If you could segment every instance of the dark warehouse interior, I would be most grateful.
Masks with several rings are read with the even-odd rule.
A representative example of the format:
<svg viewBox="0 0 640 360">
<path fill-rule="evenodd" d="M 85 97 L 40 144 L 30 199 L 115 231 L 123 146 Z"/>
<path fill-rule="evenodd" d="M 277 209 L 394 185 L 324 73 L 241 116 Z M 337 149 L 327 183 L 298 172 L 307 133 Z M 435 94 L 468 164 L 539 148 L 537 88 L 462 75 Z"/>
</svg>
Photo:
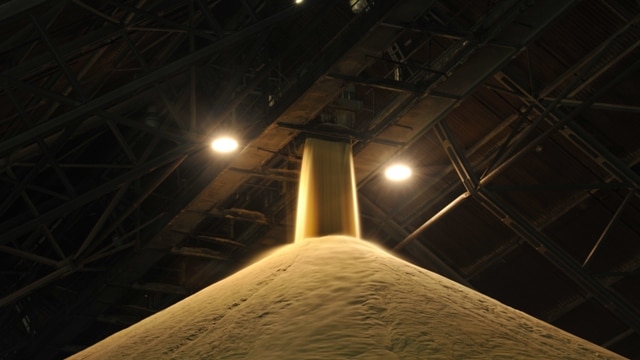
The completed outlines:
<svg viewBox="0 0 640 360">
<path fill-rule="evenodd" d="M 633 0 L 307 0 L 298 4 L 293 0 L 0 0 L 0 211 L 0 359 L 58 359 L 67 357 L 181 300 L 247 266 L 260 254 L 293 241 L 298 177 L 304 141 L 310 137 L 349 142 L 353 151 L 362 237 L 411 262 L 630 359 L 640 359 L 640 2 Z M 384 168 L 397 161 L 411 166 L 413 174 L 405 182 L 391 182 L 384 177 Z M 240 146 L 234 153 L 214 153 L 209 142 L 219 134 L 237 137 Z"/>
</svg>

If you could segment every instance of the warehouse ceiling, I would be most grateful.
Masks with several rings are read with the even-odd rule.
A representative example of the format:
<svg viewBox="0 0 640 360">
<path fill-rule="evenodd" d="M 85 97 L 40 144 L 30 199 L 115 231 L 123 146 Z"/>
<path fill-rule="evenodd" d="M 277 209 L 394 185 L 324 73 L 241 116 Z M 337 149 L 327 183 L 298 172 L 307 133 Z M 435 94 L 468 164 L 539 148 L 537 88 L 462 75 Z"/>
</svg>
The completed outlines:
<svg viewBox="0 0 640 360">
<path fill-rule="evenodd" d="M 293 0 L 67 0 L 0 0 L 0 6 L 0 154 L 0 359 L 60 359 L 159 311 L 242 268 L 268 250 L 292 241 L 298 171 L 303 141 L 310 136 L 352 143 L 363 235 L 398 256 L 627 357 L 640 358 L 640 13 L 640 3 L 630 0 L 492 0 L 388 1 L 308 0 L 296 5 Z M 414 176 L 404 183 L 389 183 L 381 173 L 396 160 L 412 166 Z M 229 154 L 213 153 L 208 142 L 219 133 L 240 138 L 240 150 Z"/>
</svg>

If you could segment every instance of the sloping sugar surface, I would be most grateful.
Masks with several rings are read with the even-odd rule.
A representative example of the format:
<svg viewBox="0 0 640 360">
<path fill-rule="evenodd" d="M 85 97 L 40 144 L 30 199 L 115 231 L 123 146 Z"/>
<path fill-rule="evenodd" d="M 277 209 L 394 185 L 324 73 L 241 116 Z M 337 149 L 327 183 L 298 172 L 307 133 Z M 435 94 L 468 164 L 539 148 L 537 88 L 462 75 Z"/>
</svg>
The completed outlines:
<svg viewBox="0 0 640 360">
<path fill-rule="evenodd" d="M 349 237 L 332 236 L 301 241 L 278 250 L 255 264 L 122 331 L 75 355 L 71 359 L 345 359 L 617 359 L 621 357 L 440 276 L 405 262 L 364 241 Z"/>
</svg>

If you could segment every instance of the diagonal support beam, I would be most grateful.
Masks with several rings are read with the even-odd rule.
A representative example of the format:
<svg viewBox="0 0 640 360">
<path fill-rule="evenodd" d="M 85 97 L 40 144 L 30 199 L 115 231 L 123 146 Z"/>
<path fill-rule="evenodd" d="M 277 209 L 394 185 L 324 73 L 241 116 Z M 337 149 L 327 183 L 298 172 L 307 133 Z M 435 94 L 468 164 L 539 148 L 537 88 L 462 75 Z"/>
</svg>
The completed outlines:
<svg viewBox="0 0 640 360">
<path fill-rule="evenodd" d="M 21 258 L 30 260 L 56 268 L 58 267 L 59 263 L 58 261 L 45 257 L 36 254 L 11 247 L 4 245 L 0 245 L 0 252 L 2 252 L 16 256 Z"/>
<path fill-rule="evenodd" d="M 49 0 L 23 0 L 19 1 L 10 1 L 6 2 L 0 6 L 0 21 L 10 18 L 16 15 L 32 9 L 48 1 Z"/>
<path fill-rule="evenodd" d="M 573 280 L 577 284 L 588 292 L 635 331 L 640 331 L 640 315 L 631 307 L 583 269 L 576 261 L 551 239 L 537 229 L 523 216 L 500 199 L 479 183 L 471 194 L 481 205 L 522 238 L 548 260 Z M 457 170 L 458 174 L 471 174 L 474 170 L 467 167 L 468 161 L 466 161 L 463 153 L 458 151 L 446 152 L 450 156 L 454 167 L 464 167 Z M 467 179 L 463 176 L 459 176 L 463 184 Z M 446 150 L 446 143 L 442 143 Z M 453 139 L 448 139 L 453 143 Z"/>
<path fill-rule="evenodd" d="M 435 125 L 435 131 L 445 151 L 462 181 L 465 188 L 469 193 L 474 193 L 479 183 L 479 179 L 472 168 L 460 146 L 453 137 L 445 121 L 444 120 Z"/>
<path fill-rule="evenodd" d="M 7 222 L 0 224 L 0 228 L 2 232 L 0 236 L 0 245 L 8 242 L 20 236 L 30 232 L 39 225 L 47 223 L 94 200 L 119 188 L 125 183 L 138 178 L 149 173 L 156 169 L 173 161 L 186 159 L 189 153 L 199 148 L 193 145 L 184 145 L 151 160 L 111 180 L 104 183 L 88 192 L 82 194 L 60 206 L 36 218 L 11 228 L 7 228 Z"/>
<path fill-rule="evenodd" d="M 39 22 L 35 15 L 31 14 L 30 17 L 35 27 L 39 32 L 41 37 L 53 55 L 56 62 L 60 68 L 67 78 L 69 82 L 75 91 L 82 100 L 86 100 L 86 92 L 82 88 L 66 62 L 62 57 L 53 42 L 46 30 Z"/>
<path fill-rule="evenodd" d="M 103 95 L 86 102 L 74 108 L 69 111 L 32 128 L 5 141 L 0 144 L 0 154 L 4 153 L 28 142 L 39 136 L 43 136 L 57 130 L 75 120 L 97 110 L 102 109 L 120 100 L 135 94 L 186 69 L 191 65 L 205 60 L 217 52 L 257 34 L 279 22 L 298 14 L 300 7 L 292 7 L 235 33 L 195 52 L 187 55 L 147 75 L 132 81 Z"/>
<path fill-rule="evenodd" d="M 640 333 L 640 317 L 634 309 L 604 286 L 595 278 L 589 274 L 568 254 L 558 246 L 555 242 L 539 231 L 515 210 L 484 188 L 479 188 L 476 198 L 485 208 L 526 241 L 542 255 L 553 264 L 567 275 L 581 287 L 587 291 L 610 311 L 635 331 Z"/>
<path fill-rule="evenodd" d="M 632 197 L 633 197 L 635 191 L 632 189 L 626 196 L 621 204 L 618 208 L 600 236 L 592 249 L 585 260 L 582 265 L 583 268 L 587 266 L 597 250 L 610 233 L 610 231 L 613 226 L 619 218 Z"/>
</svg>

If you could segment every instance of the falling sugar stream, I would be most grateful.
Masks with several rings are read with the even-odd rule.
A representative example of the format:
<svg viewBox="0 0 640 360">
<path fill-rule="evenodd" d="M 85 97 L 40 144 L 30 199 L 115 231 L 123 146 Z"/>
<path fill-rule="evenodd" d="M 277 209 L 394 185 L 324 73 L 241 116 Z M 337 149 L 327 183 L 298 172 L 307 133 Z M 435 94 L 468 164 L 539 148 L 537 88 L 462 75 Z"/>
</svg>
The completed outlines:
<svg viewBox="0 0 640 360">
<path fill-rule="evenodd" d="M 334 142 L 310 138 L 305 141 L 302 161 L 299 185 L 296 220 L 295 241 L 298 242 L 304 239 L 332 235 L 344 235 L 359 238 L 360 234 L 352 150 L 350 144 L 342 142 Z"/>
</svg>

